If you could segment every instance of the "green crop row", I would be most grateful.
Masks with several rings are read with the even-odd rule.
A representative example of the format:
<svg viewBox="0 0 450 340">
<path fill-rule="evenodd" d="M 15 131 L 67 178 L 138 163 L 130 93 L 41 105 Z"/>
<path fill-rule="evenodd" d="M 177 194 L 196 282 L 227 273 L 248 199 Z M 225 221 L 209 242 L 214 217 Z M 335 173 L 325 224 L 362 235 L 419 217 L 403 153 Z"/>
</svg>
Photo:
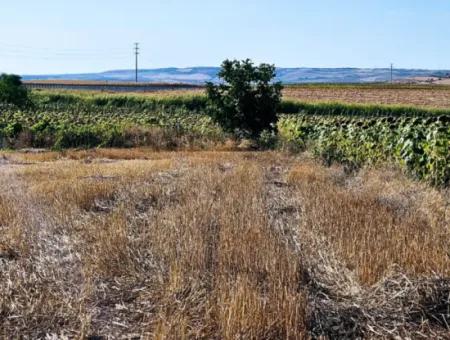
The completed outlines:
<svg viewBox="0 0 450 340">
<path fill-rule="evenodd" d="M 323 116 L 338 116 L 371 117 L 418 117 L 441 116 L 450 116 L 450 109 L 427 109 L 416 107 L 389 105 L 354 104 L 334 103 L 309 103 L 292 100 L 285 100 L 281 103 L 279 111 L 288 114 L 295 114 L 300 113 L 304 115 Z"/>
<path fill-rule="evenodd" d="M 374 164 L 393 160 L 414 177 L 425 180 L 434 185 L 448 186 L 450 179 L 450 117 L 445 115 L 441 116 L 431 116 L 426 118 L 408 117 L 377 117 L 367 118 L 343 116 L 313 116 L 306 114 L 297 115 L 281 115 L 277 125 L 281 140 L 287 145 L 303 148 L 310 147 L 316 155 L 329 164 L 336 162 L 343 163 L 352 168 L 359 167 L 365 164 Z"/>
<path fill-rule="evenodd" d="M 81 110 L 100 112 L 106 112 L 114 110 L 121 113 L 126 112 L 151 112 L 159 110 L 174 110 L 182 108 L 188 111 L 197 112 L 207 112 L 207 96 L 200 94 L 151 95 L 133 94 L 101 94 L 93 92 L 81 93 L 73 93 L 65 91 L 58 92 L 52 91 L 34 91 L 31 96 L 36 109 L 43 111 L 55 110 L 60 111 L 77 112 Z M 288 113 L 299 113 L 313 115 L 338 115 L 369 117 L 380 116 L 407 117 L 424 117 L 440 115 L 450 115 L 450 109 L 427 109 L 416 107 L 384 105 L 356 104 L 330 103 L 308 103 L 295 100 L 283 100 L 279 108 L 279 112 Z"/>
<path fill-rule="evenodd" d="M 199 113 L 194 114 L 186 109 L 150 111 L 131 110 L 108 108 L 97 109 L 84 107 L 79 107 L 78 111 L 74 110 L 59 110 L 55 108 L 44 111 L 34 110 L 0 109 L 0 147 L 48 147 L 57 148 L 80 147 L 113 146 L 131 146 L 152 144 L 150 131 L 160 131 L 155 138 L 188 137 L 202 139 L 218 140 L 223 138 L 223 132 L 212 120 L 209 116 Z"/>
<path fill-rule="evenodd" d="M 201 111 L 205 109 L 207 100 L 205 95 L 197 94 L 186 94 L 180 95 L 176 94 L 156 95 L 128 94 L 104 94 L 93 92 L 44 91 L 33 91 L 31 95 L 31 100 L 34 105 L 34 109 L 46 111 L 53 110 L 60 111 L 77 112 L 81 110 L 99 113 L 114 110 L 138 112 L 143 111 L 173 110 L 182 108 L 189 111 Z"/>
</svg>

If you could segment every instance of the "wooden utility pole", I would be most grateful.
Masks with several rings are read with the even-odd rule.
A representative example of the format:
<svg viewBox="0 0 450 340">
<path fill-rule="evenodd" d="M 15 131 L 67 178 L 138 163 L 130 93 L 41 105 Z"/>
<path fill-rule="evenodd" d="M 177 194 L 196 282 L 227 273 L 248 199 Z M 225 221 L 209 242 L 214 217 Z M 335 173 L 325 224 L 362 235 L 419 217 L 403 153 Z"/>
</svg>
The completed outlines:
<svg viewBox="0 0 450 340">
<path fill-rule="evenodd" d="M 135 43 L 134 51 L 135 53 L 135 78 L 136 84 L 138 81 L 138 64 L 139 48 L 139 43 Z"/>
<path fill-rule="evenodd" d="M 391 63 L 390 68 L 390 81 L 392 85 L 393 82 L 393 63 Z"/>
</svg>

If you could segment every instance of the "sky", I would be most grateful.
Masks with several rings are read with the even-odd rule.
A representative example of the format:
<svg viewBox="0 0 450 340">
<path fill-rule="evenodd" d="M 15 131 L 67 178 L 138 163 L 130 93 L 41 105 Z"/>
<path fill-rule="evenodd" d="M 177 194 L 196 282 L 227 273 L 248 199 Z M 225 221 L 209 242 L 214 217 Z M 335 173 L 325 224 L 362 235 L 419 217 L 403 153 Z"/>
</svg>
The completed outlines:
<svg viewBox="0 0 450 340">
<path fill-rule="evenodd" d="M 98 72 L 109 70 L 134 68 L 133 43 L 140 42 L 139 63 L 141 68 L 217 66 L 226 58 L 239 59 L 249 58 L 257 62 L 269 62 L 281 67 L 388 67 L 391 62 L 398 68 L 450 69 L 450 0 L 225 0 L 76 0 L 0 0 L 0 72 L 23 74 L 44 74 Z"/>
</svg>

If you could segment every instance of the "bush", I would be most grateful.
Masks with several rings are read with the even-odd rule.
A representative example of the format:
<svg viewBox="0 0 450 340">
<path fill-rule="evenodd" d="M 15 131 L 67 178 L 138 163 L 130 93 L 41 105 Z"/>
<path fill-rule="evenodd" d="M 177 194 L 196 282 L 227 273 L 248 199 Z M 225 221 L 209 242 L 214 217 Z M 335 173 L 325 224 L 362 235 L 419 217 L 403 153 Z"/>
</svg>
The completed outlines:
<svg viewBox="0 0 450 340">
<path fill-rule="evenodd" d="M 14 105 L 20 107 L 24 107 L 29 104 L 28 97 L 28 93 L 27 89 L 23 85 L 20 76 L 14 75 L 2 74 L 0 77 L 0 104 L 5 104 Z"/>
<path fill-rule="evenodd" d="M 55 149 L 61 149 L 77 147 L 85 148 L 100 147 L 111 147 L 122 146 L 124 143 L 122 130 L 120 128 L 113 126 L 100 126 L 81 125 L 79 126 L 68 126 L 67 128 L 57 131 L 54 146 Z"/>
<path fill-rule="evenodd" d="M 281 83 L 271 83 L 275 76 L 275 66 L 266 64 L 262 64 L 258 67 L 253 65 L 254 64 L 248 59 L 241 62 L 236 60 L 232 61 L 228 60 L 224 61 L 219 76 L 223 81 L 223 83 L 216 85 L 212 83 L 207 83 L 207 95 L 211 108 L 213 117 L 226 131 L 233 132 L 240 130 L 253 137 L 257 137 L 263 130 L 271 130 L 273 125 L 277 119 L 277 110 L 281 100 L 281 92 L 282 88 Z"/>
<path fill-rule="evenodd" d="M 23 127 L 21 123 L 19 122 L 10 122 L 3 130 L 5 136 L 13 138 L 16 137 L 20 133 L 23 131 Z"/>
<path fill-rule="evenodd" d="M 259 136 L 258 141 L 258 145 L 261 149 L 265 150 L 269 150 L 274 149 L 278 146 L 278 137 L 275 131 L 263 130 Z"/>
</svg>

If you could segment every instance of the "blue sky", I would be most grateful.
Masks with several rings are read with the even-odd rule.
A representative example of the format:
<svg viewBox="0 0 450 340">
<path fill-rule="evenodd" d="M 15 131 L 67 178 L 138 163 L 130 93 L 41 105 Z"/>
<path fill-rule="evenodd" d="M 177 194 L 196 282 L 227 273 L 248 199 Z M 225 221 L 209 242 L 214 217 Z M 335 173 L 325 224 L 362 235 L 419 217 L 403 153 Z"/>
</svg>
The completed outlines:
<svg viewBox="0 0 450 340">
<path fill-rule="evenodd" d="M 398 67 L 413 68 L 450 69 L 450 0 L 444 0 L 251 0 L 229 0 L 225 1 L 203 0 L 84 0 L 70 1 L 58 0 L 22 1 L 0 0 L 0 71 L 27 74 L 92 72 L 135 67 L 131 48 L 136 40 L 141 43 L 140 65 L 144 68 L 202 66 L 217 66 L 226 58 L 250 58 L 257 62 L 270 62 L 282 67 L 387 67 L 391 61 Z"/>
</svg>

